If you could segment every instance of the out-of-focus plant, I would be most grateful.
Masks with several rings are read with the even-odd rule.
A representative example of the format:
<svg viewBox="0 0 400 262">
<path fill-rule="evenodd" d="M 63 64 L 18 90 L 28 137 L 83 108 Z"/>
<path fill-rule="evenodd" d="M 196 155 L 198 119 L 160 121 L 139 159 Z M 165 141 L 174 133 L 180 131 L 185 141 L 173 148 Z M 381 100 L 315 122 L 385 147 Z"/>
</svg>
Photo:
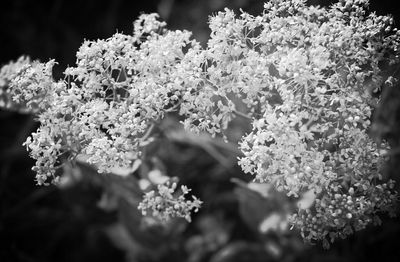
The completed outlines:
<svg viewBox="0 0 400 262">
<path fill-rule="evenodd" d="M 254 175 L 254 182 L 268 184 L 293 199 L 297 205 L 295 214 L 287 216 L 289 207 L 260 223 L 260 231 L 267 231 L 271 228 L 285 228 L 284 219 L 300 230 L 304 239 L 308 241 L 322 240 L 325 248 L 338 237 L 344 237 L 371 224 L 379 222 L 378 212 L 393 213 L 397 196 L 393 181 L 383 175 L 382 170 L 389 147 L 385 141 L 374 142 L 368 135 L 373 110 L 380 100 L 376 94 L 383 84 L 392 85 L 397 80 L 386 74 L 384 69 L 399 63 L 398 51 L 400 36 L 390 17 L 368 12 L 368 0 L 352 0 L 340 1 L 328 8 L 306 5 L 304 0 L 279 1 L 273 0 L 265 4 L 263 13 L 256 17 L 243 12 L 238 16 L 228 9 L 210 18 L 211 37 L 205 49 L 186 31 L 172 31 L 165 29 L 165 23 L 157 21 L 157 14 L 142 15 L 134 23 L 133 35 L 117 34 L 106 40 L 85 41 L 77 53 L 77 66 L 65 69 L 65 79 L 56 82 L 52 76 L 53 59 L 47 63 L 33 62 L 24 57 L 3 67 L 0 73 L 1 95 L 4 108 L 18 107 L 36 114 L 40 128 L 28 138 L 25 144 L 35 161 L 36 181 L 40 185 L 60 182 L 61 167 L 78 160 L 92 165 L 101 173 L 132 174 L 145 159 L 144 150 L 153 143 L 161 120 L 168 114 L 180 114 L 185 130 L 199 134 L 205 132 L 214 137 L 237 143 L 242 155 L 238 162 L 244 172 Z M 178 184 L 160 173 L 149 172 L 137 183 L 145 195 L 138 207 L 144 215 L 152 215 L 163 221 L 176 216 L 191 220 L 190 212 L 198 210 L 202 202 L 193 195 L 191 201 L 185 197 L 190 190 L 183 184 L 177 193 Z M 238 141 L 228 134 L 235 118 L 245 118 L 253 128 Z"/>
</svg>

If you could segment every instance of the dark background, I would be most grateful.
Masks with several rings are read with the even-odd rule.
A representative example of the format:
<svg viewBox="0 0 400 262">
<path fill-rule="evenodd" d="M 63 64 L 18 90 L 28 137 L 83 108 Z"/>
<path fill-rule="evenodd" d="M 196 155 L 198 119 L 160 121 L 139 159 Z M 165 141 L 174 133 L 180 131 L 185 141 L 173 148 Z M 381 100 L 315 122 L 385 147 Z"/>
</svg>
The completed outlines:
<svg viewBox="0 0 400 262">
<path fill-rule="evenodd" d="M 31 116 L 0 110 L 0 262 L 18 261 L 123 261 L 126 257 L 123 245 L 110 241 L 104 229 L 115 221 L 119 215 L 115 212 L 107 212 L 97 206 L 102 190 L 98 184 L 90 182 L 84 183 L 62 190 L 55 187 L 38 187 L 34 185 L 33 174 L 30 170 L 33 162 L 21 144 L 36 127 Z M 55 73 L 60 76 L 64 68 L 75 63 L 75 54 L 84 39 L 92 40 L 109 37 L 117 31 L 129 34 L 132 30 L 132 23 L 141 12 L 159 12 L 170 29 L 187 29 L 193 31 L 196 39 L 205 43 L 209 34 L 207 26 L 207 17 L 214 12 L 221 10 L 226 6 L 237 10 L 241 8 L 254 14 L 259 13 L 263 5 L 261 1 L 253 0 L 206 0 L 202 1 L 190 0 L 152 0 L 140 1 L 118 0 L 113 1 L 97 0 L 58 0 L 50 1 L 8 0 L 0 2 L 0 65 L 4 64 L 25 54 L 42 61 L 54 59 L 59 62 Z M 384 225 L 380 227 L 372 227 L 336 244 L 328 251 L 324 251 L 320 246 L 310 247 L 302 251 L 293 251 L 293 255 L 278 256 L 280 261 L 400 261 L 400 246 L 398 240 L 400 233 L 400 227 L 397 219 L 384 218 Z M 225 218 L 231 216 L 229 221 L 236 225 L 231 242 L 214 249 L 209 247 L 198 259 L 184 251 L 170 249 L 157 258 L 145 256 L 128 259 L 132 261 L 274 261 L 274 257 L 263 253 L 259 239 L 252 235 L 238 212 L 235 197 L 228 193 L 206 210 L 214 220 L 218 221 L 215 209 L 223 209 Z M 178 157 L 192 157 L 198 164 L 189 167 L 196 171 L 180 170 L 184 172 L 193 172 L 188 175 L 194 179 L 194 183 L 200 184 L 196 177 L 204 176 L 206 172 L 214 175 L 216 164 L 201 150 L 175 146 L 172 152 Z M 384 134 L 392 138 L 394 145 L 399 143 L 398 92 L 386 103 L 391 106 L 384 110 L 381 118 L 391 129 Z M 393 6 L 396 1 L 375 1 L 371 1 L 371 8 L 381 14 L 393 14 L 397 24 L 400 24 L 400 9 Z M 194 239 L 187 235 L 200 230 L 198 226 L 193 226 L 178 241 L 183 242 Z M 234 255 L 222 258 L 217 253 L 222 250 L 228 250 Z M 326 4 L 332 1 L 312 0 L 313 4 Z M 225 181 L 222 187 L 231 190 Z M 392 173 L 397 174 L 397 169 L 392 166 Z M 186 155 L 179 155 L 183 149 Z M 218 230 L 218 226 L 209 230 Z M 214 193 L 221 189 L 216 188 Z"/>
</svg>

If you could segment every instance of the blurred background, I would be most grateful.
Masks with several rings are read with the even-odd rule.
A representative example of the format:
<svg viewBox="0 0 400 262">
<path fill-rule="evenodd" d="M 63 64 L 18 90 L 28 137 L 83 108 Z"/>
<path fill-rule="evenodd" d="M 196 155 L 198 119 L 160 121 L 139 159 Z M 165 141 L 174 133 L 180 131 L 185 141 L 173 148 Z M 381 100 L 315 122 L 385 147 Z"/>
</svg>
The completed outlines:
<svg viewBox="0 0 400 262">
<path fill-rule="evenodd" d="M 256 192 L 272 190 L 268 188 L 250 190 L 246 183 L 251 179 L 242 173 L 236 164 L 237 153 L 234 148 L 220 145 L 206 137 L 199 141 L 182 132 L 176 120 L 171 118 L 162 123 L 163 135 L 156 146 L 151 146 L 146 153 L 151 156 L 139 172 L 160 171 L 179 177 L 182 182 L 193 188 L 193 192 L 204 201 L 204 206 L 191 224 L 176 219 L 164 227 L 144 223 L 139 213 L 131 204 L 141 198 L 134 181 L 119 177 L 98 176 L 90 167 L 82 166 L 77 170 L 65 170 L 67 174 L 78 182 L 67 183 L 62 187 L 39 187 L 34 184 L 34 175 L 30 169 L 34 163 L 21 145 L 29 134 L 37 128 L 32 116 L 0 110 L 0 261 L 71 261 L 160 261 L 219 262 L 238 261 L 400 261 L 400 226 L 399 219 L 383 218 L 383 225 L 369 228 L 345 240 L 338 241 L 328 250 L 323 250 L 321 245 L 310 246 L 303 243 L 297 232 L 287 230 L 279 217 L 284 215 L 285 205 L 290 205 L 284 197 L 275 192 L 266 197 Z M 228 7 L 237 11 L 241 8 L 252 14 L 260 14 L 264 1 L 254 0 L 160 0 L 135 1 L 130 0 L 52 0 L 3 0 L 0 5 L 0 65 L 25 54 L 42 61 L 54 59 L 59 62 L 55 69 L 55 74 L 60 77 L 66 66 L 75 64 L 75 54 L 84 39 L 92 40 L 109 37 L 117 31 L 129 34 L 132 30 L 132 23 L 140 13 L 158 12 L 167 23 L 169 29 L 186 29 L 193 32 L 195 38 L 205 44 L 209 35 L 207 23 L 208 16 Z M 387 138 L 395 149 L 400 145 L 400 90 L 388 90 L 375 117 L 376 136 Z M 395 1 L 383 0 L 373 0 L 370 8 L 380 14 L 392 14 L 399 28 L 400 9 L 394 5 Z M 399 150 L 394 152 L 386 172 L 399 177 Z M 310 0 L 310 4 L 328 5 L 332 1 L 320 0 Z"/>
</svg>

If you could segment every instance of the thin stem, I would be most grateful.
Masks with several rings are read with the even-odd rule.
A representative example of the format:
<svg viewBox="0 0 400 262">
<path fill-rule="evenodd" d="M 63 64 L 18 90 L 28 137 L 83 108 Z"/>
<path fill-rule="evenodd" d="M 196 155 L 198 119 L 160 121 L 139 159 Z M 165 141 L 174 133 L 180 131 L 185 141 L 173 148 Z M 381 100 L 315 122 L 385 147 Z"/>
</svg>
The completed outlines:
<svg viewBox="0 0 400 262">
<path fill-rule="evenodd" d="M 152 123 L 148 130 L 146 132 L 140 140 L 142 142 L 146 140 L 150 135 L 155 126 L 155 125 L 156 124 Z"/>
<path fill-rule="evenodd" d="M 252 117 L 251 117 L 248 115 L 239 111 L 235 110 L 233 110 L 234 111 L 232 112 L 238 116 L 242 117 L 249 120 L 253 120 Z"/>
</svg>

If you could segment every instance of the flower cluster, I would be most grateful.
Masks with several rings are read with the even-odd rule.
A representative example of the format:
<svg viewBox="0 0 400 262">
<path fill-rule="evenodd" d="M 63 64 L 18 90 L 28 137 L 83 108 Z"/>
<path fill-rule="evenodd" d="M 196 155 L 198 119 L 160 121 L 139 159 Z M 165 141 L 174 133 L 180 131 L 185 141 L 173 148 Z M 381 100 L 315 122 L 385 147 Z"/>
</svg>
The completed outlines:
<svg viewBox="0 0 400 262">
<path fill-rule="evenodd" d="M 119 168 L 129 168 L 140 156 L 141 148 L 148 143 L 153 126 L 168 112 L 176 110 L 180 102 L 182 89 L 178 70 L 187 48 L 200 49 L 199 43 L 190 39 L 191 35 L 188 31 L 169 31 L 164 29 L 166 23 L 157 21 L 158 14 L 140 15 L 134 23 L 135 28 L 132 36 L 118 33 L 105 40 L 85 41 L 77 52 L 76 67 L 67 68 L 64 73 L 66 79 L 56 82 L 52 76 L 53 59 L 49 63 L 31 62 L 29 58 L 22 57 L 16 62 L 3 67 L 1 73 L 2 92 L 17 103 L 22 105 L 37 116 L 40 126 L 24 143 L 29 150 L 31 157 L 37 161 L 33 169 L 36 173 L 36 180 L 39 185 L 48 185 L 59 181 L 59 169 L 64 163 L 78 158 L 96 167 L 99 173 L 112 171 Z M 186 201 L 184 196 L 191 190 L 182 185 L 183 194 L 175 199 L 173 195 L 177 184 L 167 184 L 159 185 L 157 199 L 162 198 L 166 199 L 158 209 L 158 216 L 164 219 L 173 216 L 181 216 L 190 221 L 190 210 L 200 207 L 201 201 L 194 197 L 192 201 Z M 147 193 L 140 207 L 143 211 L 155 203 L 151 198 L 151 193 Z M 10 107 L 14 105 L 3 105 Z"/>
<path fill-rule="evenodd" d="M 11 81 L 18 73 L 23 68 L 31 64 L 31 61 L 29 57 L 22 56 L 16 61 L 12 61 L 8 64 L 3 66 L 0 71 L 0 107 L 8 109 L 14 109 L 22 111 L 12 99 L 12 96 L 10 92 L 9 86 Z"/>
<path fill-rule="evenodd" d="M 391 206 L 395 205 L 398 197 L 392 191 L 394 187 L 394 181 L 390 180 L 388 182 L 377 185 L 359 185 L 345 190 L 339 185 L 331 185 L 326 193 L 320 198 L 316 198 L 314 209 L 299 209 L 298 213 L 293 215 L 290 219 L 292 224 L 300 229 L 302 237 L 308 241 L 312 241 L 316 239 L 322 239 L 324 248 L 328 248 L 330 245 L 329 241 L 333 242 L 337 237 L 344 238 L 356 231 L 363 230 L 369 223 L 379 224 L 380 220 L 377 213 L 380 212 L 387 212 L 391 215 L 395 215 Z"/>
<path fill-rule="evenodd" d="M 157 191 L 152 190 L 146 193 L 141 203 L 139 204 L 138 209 L 141 210 L 143 215 L 146 216 L 150 210 L 153 216 L 161 221 L 167 221 L 174 217 L 180 217 L 185 218 L 189 223 L 191 220 L 191 214 L 192 210 L 197 213 L 202 203 L 202 202 L 194 196 L 192 196 L 193 200 L 186 200 L 186 195 L 191 191 L 187 187 L 182 185 L 180 189 L 181 193 L 180 195 L 176 195 L 177 186 L 176 182 L 171 183 L 170 181 L 166 181 L 166 182 L 157 186 Z"/>
<path fill-rule="evenodd" d="M 265 5 L 266 9 L 254 45 L 259 45 L 259 55 L 264 57 L 259 63 L 267 61 L 265 71 L 270 73 L 268 86 L 271 90 L 271 97 L 277 96 L 266 103 L 263 94 L 258 99 L 263 103 L 261 111 L 262 117 L 254 117 L 252 132 L 243 137 L 240 147 L 245 156 L 238 161 L 244 171 L 255 175 L 257 181 L 271 183 L 289 195 L 298 196 L 309 190 L 314 190 L 316 197 L 315 206 L 305 210 L 299 210 L 299 214 L 292 217 L 291 222 L 301 230 L 305 239 L 310 241 L 315 240 L 333 241 L 338 236 L 342 236 L 365 227 L 377 212 L 386 212 L 393 208 L 396 200 L 396 192 L 382 181 L 381 168 L 388 145 L 374 143 L 367 133 L 373 108 L 374 100 L 371 91 L 379 88 L 385 80 L 380 65 L 398 63 L 397 49 L 400 43 L 398 30 L 393 27 L 393 21 L 388 17 L 377 16 L 373 13 L 368 15 L 366 9 L 368 1 L 342 1 L 333 5 L 328 9 L 316 7 L 307 7 L 303 1 L 272 1 Z M 356 205 L 345 206 L 338 198 L 357 201 Z M 346 191 L 353 187 L 356 192 L 354 196 L 349 196 Z"/>
<path fill-rule="evenodd" d="M 16 76 L 10 81 L 10 89 L 13 100 L 18 104 L 25 105 L 30 110 L 34 112 L 38 111 L 42 111 L 49 107 L 55 94 L 60 88 L 60 84 L 53 81 L 52 71 L 55 61 L 51 60 L 50 62 L 44 63 L 35 62 L 28 64 L 20 69 Z"/>
<path fill-rule="evenodd" d="M 378 212 L 389 212 L 397 199 L 392 183 L 382 176 L 381 171 L 389 145 L 376 143 L 367 135 L 373 108 L 379 102 L 372 92 L 380 89 L 382 84 L 396 79 L 384 75 L 382 68 L 399 63 L 400 32 L 394 27 L 392 18 L 368 13 L 368 0 L 342 0 L 328 8 L 307 6 L 304 0 L 272 0 L 265 4 L 265 11 L 257 17 L 244 13 L 238 16 L 228 9 L 210 18 L 211 37 L 205 49 L 186 31 L 172 31 L 165 29 L 165 23 L 157 21 L 157 14 L 142 15 L 134 24 L 133 36 L 117 33 L 107 40 L 85 41 L 77 53 L 76 67 L 66 68 L 65 80 L 57 82 L 52 79 L 51 72 L 54 61 L 43 64 L 22 58 L 17 63 L 5 67 L 0 74 L 1 86 L 6 82 L 13 100 L 24 104 L 36 113 L 41 126 L 25 143 L 36 162 L 37 180 L 39 184 L 47 184 L 49 180 L 57 179 L 57 166 L 80 155 L 84 155 L 87 162 L 96 166 L 99 172 L 110 172 L 113 167 L 129 167 L 140 156 L 142 148 L 147 144 L 153 126 L 169 112 L 176 111 L 182 116 L 185 129 L 198 133 L 203 131 L 224 137 L 231 121 L 239 115 L 252 120 L 252 131 L 242 137 L 239 146 L 243 154 L 238 163 L 244 172 L 254 175 L 257 182 L 268 183 L 290 196 L 297 197 L 313 190 L 316 203 L 292 216 L 292 224 L 299 228 L 306 240 L 330 241 L 366 226 Z M 184 217 L 189 221 L 189 212 L 200 207 L 200 200 L 186 201 L 187 188 L 182 187 L 183 196 L 175 197 L 176 183 L 158 185 L 158 191 L 149 191 L 139 207 L 145 214 L 149 209 L 162 220 L 176 216 Z"/>
<path fill-rule="evenodd" d="M 238 162 L 244 172 L 254 174 L 256 181 L 270 183 L 290 196 L 297 197 L 313 189 L 317 200 L 328 198 L 333 185 L 342 185 L 339 193 L 352 187 L 357 188 L 361 186 L 366 189 L 358 190 L 358 197 L 368 202 L 369 208 L 353 209 L 353 217 L 369 217 L 373 213 L 387 211 L 394 206 L 395 193 L 391 188 L 387 194 L 377 194 L 375 188 L 385 185 L 381 173 L 381 168 L 388 145 L 374 143 L 367 133 L 374 105 L 378 102 L 371 93 L 387 80 L 382 73 L 382 66 L 400 62 L 397 54 L 400 36 L 391 18 L 367 12 L 368 0 L 341 1 L 328 8 L 308 6 L 301 0 L 268 2 L 262 15 L 254 16 L 244 13 L 237 18 L 232 11 L 226 9 L 210 19 L 211 36 L 207 48 L 196 55 L 199 67 L 191 66 L 190 76 L 184 82 L 190 86 L 182 100 L 181 113 L 186 114 L 185 127 L 194 132 L 206 131 L 213 135 L 222 134 L 234 117 L 246 113 L 252 120 L 253 131 L 243 137 L 239 145 L 244 155 Z M 346 227 L 332 224 L 328 230 L 322 225 L 315 231 L 324 230 L 322 235 L 311 231 L 301 216 L 294 216 L 291 222 L 304 232 L 308 231 L 307 240 L 324 240 L 327 236 L 326 232 L 342 231 Z M 325 216 L 329 221 L 330 213 L 325 209 L 317 209 L 315 204 L 309 210 L 315 216 Z M 329 235 L 331 242 L 341 233 Z M 360 228 L 348 221 L 347 225 Z M 374 205 L 379 200 L 383 205 Z M 245 111 L 239 113 L 238 107 Z"/>
<path fill-rule="evenodd" d="M 47 63 L 32 62 L 28 59 L 22 58 L 15 64 L 2 68 L 2 81 L 10 84 L 7 92 L 15 102 L 25 105 L 33 112 L 37 114 L 41 126 L 25 143 L 36 163 L 34 169 L 37 173 L 37 184 L 47 184 L 57 177 L 56 170 L 64 161 L 73 159 L 79 155 L 84 155 L 87 162 L 96 166 L 99 172 L 107 172 L 116 167 L 129 167 L 140 155 L 140 148 L 146 144 L 153 125 L 168 112 L 176 109 L 181 97 L 175 75 L 186 48 L 200 46 L 197 42 L 190 39 L 191 34 L 186 31 L 168 31 L 163 29 L 164 23 L 157 21 L 157 15 L 142 15 L 135 23 L 136 27 L 133 35 L 116 34 L 107 40 L 85 41 L 77 53 L 77 66 L 65 69 L 65 79 L 57 82 L 52 78 L 53 60 Z"/>
<path fill-rule="evenodd" d="M 22 112 L 37 112 L 40 110 L 39 106 L 47 106 L 49 101 L 43 101 L 52 97 L 49 93 L 55 92 L 55 88 L 52 77 L 52 69 L 56 61 L 52 60 L 45 64 L 43 64 L 38 61 L 33 61 L 28 57 L 22 56 L 17 61 L 13 61 L 1 68 L 0 75 L 0 99 L 1 107 Z"/>
</svg>

